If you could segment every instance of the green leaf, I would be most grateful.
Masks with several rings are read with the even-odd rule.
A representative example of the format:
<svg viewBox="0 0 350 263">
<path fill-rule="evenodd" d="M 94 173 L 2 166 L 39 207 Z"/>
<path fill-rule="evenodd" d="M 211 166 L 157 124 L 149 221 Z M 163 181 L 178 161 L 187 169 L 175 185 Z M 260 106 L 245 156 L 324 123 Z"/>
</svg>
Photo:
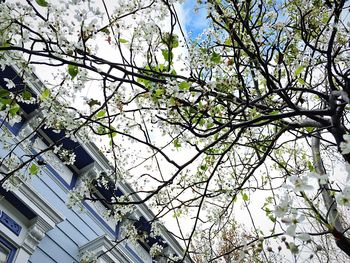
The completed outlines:
<svg viewBox="0 0 350 263">
<path fill-rule="evenodd" d="M 206 126 L 207 129 L 210 129 L 216 125 L 213 123 L 208 123 Z"/>
<path fill-rule="evenodd" d="M 114 137 L 118 134 L 116 131 L 116 129 L 112 126 L 110 126 L 109 130 L 110 134 L 109 132 L 109 137 L 112 139 Z"/>
<path fill-rule="evenodd" d="M 171 42 L 170 47 L 173 48 L 177 48 L 179 46 L 178 37 L 177 35 L 172 35 L 172 37 L 170 39 Z"/>
<path fill-rule="evenodd" d="M 298 78 L 297 80 L 301 85 L 305 85 L 305 81 L 301 78 Z"/>
<path fill-rule="evenodd" d="M 45 0 L 36 0 L 36 2 L 39 6 L 46 7 L 48 6 L 48 2 Z"/>
<path fill-rule="evenodd" d="M 29 173 L 32 175 L 36 175 L 39 171 L 39 167 L 37 165 L 33 164 L 32 164 L 29 169 Z"/>
<path fill-rule="evenodd" d="M 307 161 L 307 165 L 309 170 L 311 171 L 309 172 L 315 172 L 316 170 L 313 165 L 310 161 Z"/>
<path fill-rule="evenodd" d="M 2 44 L 0 47 L 4 48 L 9 47 L 10 47 L 10 42 L 9 44 L 10 40 L 7 41 L 3 43 Z M 0 52 L 2 52 L 6 50 L 1 50 Z"/>
<path fill-rule="evenodd" d="M 173 34 L 171 36 L 169 33 L 165 33 L 163 38 L 162 42 L 167 45 L 172 49 L 173 48 L 177 48 L 179 45 L 178 36 Z"/>
<path fill-rule="evenodd" d="M 155 92 L 155 97 L 159 98 L 160 97 L 164 94 L 164 89 L 160 88 L 158 89 L 156 89 Z"/>
<path fill-rule="evenodd" d="M 177 99 L 173 97 L 171 97 L 169 101 L 169 102 L 171 106 L 175 106 L 177 101 Z"/>
<path fill-rule="evenodd" d="M 182 210 L 178 209 L 174 211 L 173 214 L 173 218 L 177 218 L 181 217 L 182 213 L 183 213 Z"/>
<path fill-rule="evenodd" d="M 7 98 L 10 94 L 11 93 L 7 90 L 3 88 L 0 88 L 0 98 Z"/>
<path fill-rule="evenodd" d="M 321 19 L 322 23 L 327 23 L 329 19 L 329 17 L 328 12 L 324 12 L 324 13 Z"/>
<path fill-rule="evenodd" d="M 23 99 L 26 100 L 30 100 L 32 98 L 32 94 L 28 91 L 23 91 L 22 94 Z"/>
<path fill-rule="evenodd" d="M 268 217 L 274 224 L 276 222 L 276 218 L 274 216 L 270 215 Z"/>
<path fill-rule="evenodd" d="M 290 242 L 289 245 L 289 247 L 288 247 L 292 254 L 298 254 L 299 252 L 299 248 L 297 247 L 300 247 L 296 245 L 292 242 Z"/>
<path fill-rule="evenodd" d="M 125 44 L 129 42 L 125 39 L 121 38 L 119 38 L 119 42 L 123 44 Z"/>
<path fill-rule="evenodd" d="M 176 138 L 173 142 L 175 148 L 177 149 L 181 147 L 181 143 L 180 143 L 178 138 Z"/>
<path fill-rule="evenodd" d="M 69 74 L 72 78 L 73 80 L 77 75 L 79 70 L 78 66 L 69 64 L 68 67 L 68 72 Z"/>
<path fill-rule="evenodd" d="M 296 76 L 300 75 L 304 68 L 303 64 L 302 66 L 301 64 L 295 71 L 295 76 Z"/>
<path fill-rule="evenodd" d="M 306 131 L 309 133 L 311 133 L 316 129 L 313 127 L 306 127 Z"/>
<path fill-rule="evenodd" d="M 13 100 L 8 98 L 0 98 L 0 105 L 1 109 L 2 109 L 6 106 L 12 103 Z"/>
<path fill-rule="evenodd" d="M 215 52 L 213 52 L 211 56 L 210 60 L 215 63 L 218 64 L 221 62 L 221 58 L 220 54 L 219 54 Z"/>
<path fill-rule="evenodd" d="M 101 125 L 97 130 L 97 134 L 101 135 L 105 135 L 106 133 L 106 128 L 105 127 Z"/>
<path fill-rule="evenodd" d="M 248 201 L 249 200 L 249 196 L 245 193 L 244 194 L 243 192 L 242 197 L 244 201 Z"/>
<path fill-rule="evenodd" d="M 205 123 L 205 119 L 201 118 L 198 123 L 199 125 L 203 126 Z"/>
<path fill-rule="evenodd" d="M 230 38 L 227 38 L 224 43 L 226 45 L 231 46 L 232 44 L 232 42 Z"/>
<path fill-rule="evenodd" d="M 165 60 L 169 60 L 169 53 L 167 49 L 162 49 L 162 53 L 163 57 Z"/>
<path fill-rule="evenodd" d="M 191 84 L 185 81 L 182 81 L 179 85 L 179 89 L 182 90 L 190 90 Z"/>
<path fill-rule="evenodd" d="M 110 34 L 110 32 L 108 28 L 106 27 L 104 28 L 102 28 L 101 31 L 102 32 L 108 35 Z"/>
<path fill-rule="evenodd" d="M 137 78 L 137 82 L 141 83 L 148 87 L 150 83 L 150 81 L 142 78 Z"/>
<path fill-rule="evenodd" d="M 280 111 L 276 110 L 271 112 L 270 111 L 269 115 L 276 115 L 280 114 Z"/>
<path fill-rule="evenodd" d="M 9 114 L 12 116 L 15 116 L 20 109 L 20 106 L 18 104 L 14 104 L 9 110 Z"/>
<path fill-rule="evenodd" d="M 50 95 L 50 90 L 46 88 L 42 93 L 41 92 L 40 98 L 42 101 L 46 100 Z"/>
<path fill-rule="evenodd" d="M 94 99 L 90 99 L 87 103 L 90 107 L 92 107 L 96 105 L 101 105 L 101 102 L 97 100 Z"/>
<path fill-rule="evenodd" d="M 202 164 L 200 167 L 201 170 L 206 171 L 208 168 L 209 167 L 205 164 Z"/>
<path fill-rule="evenodd" d="M 106 111 L 104 110 L 102 110 L 100 111 L 95 115 L 99 118 L 104 117 L 106 115 Z"/>
<path fill-rule="evenodd" d="M 173 75 L 177 75 L 176 71 L 173 69 L 172 69 L 170 73 Z"/>
<path fill-rule="evenodd" d="M 162 50 L 162 54 L 165 60 L 168 61 L 170 57 L 170 61 L 173 57 L 173 53 L 171 52 L 170 51 L 170 55 L 169 57 L 169 53 L 168 49 L 162 49 L 161 52 Z"/>
</svg>

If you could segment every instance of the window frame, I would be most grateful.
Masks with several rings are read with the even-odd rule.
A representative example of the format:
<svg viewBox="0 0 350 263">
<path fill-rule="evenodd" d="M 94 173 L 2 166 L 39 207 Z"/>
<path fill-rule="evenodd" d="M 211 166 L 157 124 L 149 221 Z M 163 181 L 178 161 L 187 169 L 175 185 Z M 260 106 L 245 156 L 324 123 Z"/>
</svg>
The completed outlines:
<svg viewBox="0 0 350 263">
<path fill-rule="evenodd" d="M 17 250 L 18 249 L 7 240 L 1 236 L 0 237 L 0 245 L 4 247 L 9 251 L 6 258 L 6 262 L 4 263 L 13 263 L 13 261 L 15 257 Z"/>
</svg>

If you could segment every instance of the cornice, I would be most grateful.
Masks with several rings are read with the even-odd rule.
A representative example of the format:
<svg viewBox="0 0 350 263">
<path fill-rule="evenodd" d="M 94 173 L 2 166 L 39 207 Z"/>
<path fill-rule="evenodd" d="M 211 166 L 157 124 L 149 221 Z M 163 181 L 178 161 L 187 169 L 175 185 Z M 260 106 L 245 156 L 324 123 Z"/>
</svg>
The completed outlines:
<svg viewBox="0 0 350 263">
<path fill-rule="evenodd" d="M 40 242 L 45 236 L 45 235 L 49 230 L 53 229 L 53 226 L 52 226 L 42 218 L 39 216 L 38 216 L 31 221 L 31 226 L 28 230 L 28 232 L 25 239 L 24 240 L 22 247 L 31 254 L 33 254 L 37 246 Z"/>
<path fill-rule="evenodd" d="M 15 195 L 26 203 L 26 205 L 30 207 L 35 213 L 46 221 L 52 228 L 57 224 L 63 221 L 64 220 L 64 216 L 58 212 L 38 193 L 31 187 L 25 183 L 23 183 L 14 193 Z"/>
<path fill-rule="evenodd" d="M 102 235 L 80 247 L 79 250 L 82 255 L 85 251 L 89 251 L 94 253 L 106 262 L 117 262 L 126 263 L 133 262 L 121 251 L 120 250 L 122 249 L 121 245 L 117 245 L 106 235 Z"/>
</svg>

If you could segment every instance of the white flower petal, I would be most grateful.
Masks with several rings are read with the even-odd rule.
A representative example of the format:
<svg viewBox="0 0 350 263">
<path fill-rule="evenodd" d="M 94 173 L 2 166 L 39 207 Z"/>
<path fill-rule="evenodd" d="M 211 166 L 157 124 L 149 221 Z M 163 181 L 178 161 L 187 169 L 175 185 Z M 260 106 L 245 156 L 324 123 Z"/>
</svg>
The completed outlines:
<svg viewBox="0 0 350 263">
<path fill-rule="evenodd" d="M 287 234 L 291 236 L 295 236 L 296 226 L 295 224 L 290 224 L 292 225 L 289 225 L 286 231 Z"/>
<path fill-rule="evenodd" d="M 302 241 L 308 242 L 307 241 L 311 240 L 311 238 L 309 234 L 305 233 L 301 233 L 296 236 L 296 237 Z"/>
</svg>

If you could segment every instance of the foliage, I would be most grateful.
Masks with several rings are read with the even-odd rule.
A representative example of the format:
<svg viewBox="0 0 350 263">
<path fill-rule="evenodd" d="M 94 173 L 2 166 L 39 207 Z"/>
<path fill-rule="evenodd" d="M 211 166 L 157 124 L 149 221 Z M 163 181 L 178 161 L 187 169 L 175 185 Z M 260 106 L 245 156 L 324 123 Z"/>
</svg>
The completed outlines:
<svg viewBox="0 0 350 263">
<path fill-rule="evenodd" d="M 198 9 L 206 9 L 209 26 L 197 39 L 189 39 L 182 29 L 173 1 L 161 0 L 116 1 L 114 7 L 104 3 L 100 6 L 92 1 L 29 1 L 0 3 L 0 68 L 15 64 L 19 69 L 19 75 L 25 76 L 25 87 L 16 87 L 15 80 L 7 80 L 6 88 L 0 90 L 1 119 L 14 124 L 26 115 L 17 106 L 21 103 L 37 103 L 40 112 L 32 130 L 49 129 L 64 131 L 67 137 L 85 142 L 98 141 L 105 146 L 100 149 L 111 161 L 111 170 L 93 177 L 82 178 L 83 183 L 70 194 L 71 205 L 83 200 L 95 200 L 96 182 L 111 191 L 109 182 L 127 181 L 136 191 L 122 197 L 114 196 L 105 202 L 111 211 L 108 215 L 118 221 L 127 219 L 135 206 L 145 203 L 156 213 L 152 223 L 171 218 L 181 226 L 186 221 L 186 231 L 178 231 L 184 246 L 184 255 L 193 255 L 192 242 L 200 237 L 214 243 L 221 241 L 226 230 L 223 226 L 234 220 L 235 211 L 241 206 L 254 230 L 253 234 L 244 236 L 228 249 L 240 256 L 245 244 L 258 244 L 260 239 L 272 241 L 284 232 L 293 240 L 285 245 L 293 259 L 302 261 L 326 258 L 339 263 L 350 254 L 349 223 L 345 220 L 350 202 L 350 188 L 347 176 L 350 158 L 349 122 L 348 118 L 350 89 L 349 6 L 344 0 L 314 1 L 242 1 L 210 0 L 198 2 Z M 12 152 L 16 145 L 9 146 L 10 153 L 0 161 L 8 167 L 0 183 L 11 190 L 24 168 L 32 175 L 39 174 L 38 157 L 47 152 L 55 152 L 69 165 L 74 165 L 75 156 L 57 141 L 20 162 Z M 46 80 L 40 95 L 34 97 L 26 90 L 36 81 L 31 72 Z M 224 259 L 226 251 L 209 247 L 208 261 Z M 262 212 L 255 209 L 254 200 L 266 199 L 261 205 L 266 219 L 256 219 Z M 266 256 L 249 245 L 250 255 L 258 255 L 261 260 L 267 260 Z M 128 225 L 129 238 L 140 238 L 132 225 Z M 36 148 L 29 134 L 22 141 Z M 330 252 L 321 256 L 317 245 Z M 316 253 L 314 259 L 304 255 L 309 252 Z"/>
</svg>

